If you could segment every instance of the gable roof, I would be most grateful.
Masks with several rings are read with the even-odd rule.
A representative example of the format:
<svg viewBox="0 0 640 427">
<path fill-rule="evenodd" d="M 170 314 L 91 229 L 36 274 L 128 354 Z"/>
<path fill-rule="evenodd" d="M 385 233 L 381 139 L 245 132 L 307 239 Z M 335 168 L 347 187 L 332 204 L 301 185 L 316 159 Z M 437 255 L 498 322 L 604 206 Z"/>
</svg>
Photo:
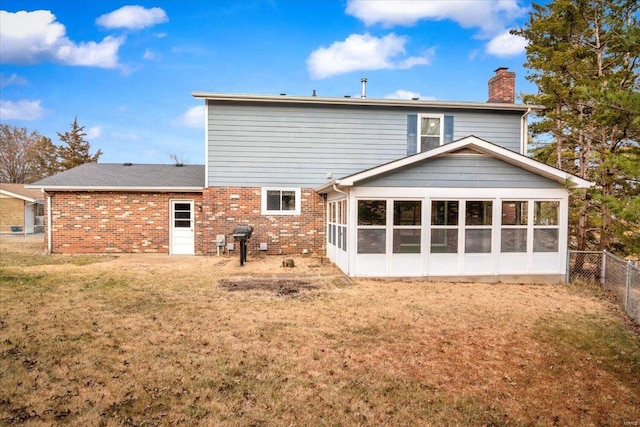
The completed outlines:
<svg viewBox="0 0 640 427">
<path fill-rule="evenodd" d="M 143 191 L 166 192 L 185 192 L 202 191 L 205 183 L 205 165 L 185 165 L 181 166 L 162 164 L 139 164 L 87 163 L 31 184 L 27 187 L 41 189 L 45 191 Z"/>
<path fill-rule="evenodd" d="M 0 183 L 0 194 L 3 194 L 7 196 L 20 199 L 30 203 L 42 202 L 43 197 L 41 191 L 33 189 L 26 188 L 25 184 L 13 183 Z"/>
<path fill-rule="evenodd" d="M 488 110 L 525 112 L 531 110 L 542 110 L 543 106 L 535 105 L 503 103 L 438 101 L 414 99 L 410 100 L 402 99 L 383 99 L 352 97 L 346 97 L 342 98 L 334 97 L 305 96 L 273 95 L 233 94 L 198 92 L 193 92 L 192 97 L 220 103 L 233 103 L 288 104 L 301 105 L 299 104 L 326 106 L 345 106 L 386 107 L 414 109 L 419 108 L 434 108 L 446 110 L 460 109 L 471 110 Z"/>
<path fill-rule="evenodd" d="M 500 160 L 559 183 L 565 184 L 570 188 L 588 188 L 596 184 L 571 174 L 497 145 L 473 136 L 469 136 L 459 140 L 445 144 L 434 149 L 409 156 L 374 167 L 327 183 L 315 189 L 321 193 L 325 193 L 334 187 L 350 187 L 355 186 L 364 181 L 378 176 L 440 156 L 464 150 L 486 155 Z"/>
</svg>

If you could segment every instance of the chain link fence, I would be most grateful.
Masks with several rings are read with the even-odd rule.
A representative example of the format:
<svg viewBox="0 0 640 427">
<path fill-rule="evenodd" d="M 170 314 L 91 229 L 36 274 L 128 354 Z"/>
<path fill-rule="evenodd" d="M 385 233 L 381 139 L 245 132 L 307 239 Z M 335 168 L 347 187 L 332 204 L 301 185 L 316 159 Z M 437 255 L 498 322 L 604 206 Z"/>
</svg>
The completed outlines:
<svg viewBox="0 0 640 427">
<path fill-rule="evenodd" d="M 575 282 L 598 283 L 613 293 L 623 305 L 628 315 L 640 325 L 640 268 L 631 261 L 625 260 L 605 251 L 569 251 L 569 267 L 567 273 L 567 282 Z"/>
</svg>

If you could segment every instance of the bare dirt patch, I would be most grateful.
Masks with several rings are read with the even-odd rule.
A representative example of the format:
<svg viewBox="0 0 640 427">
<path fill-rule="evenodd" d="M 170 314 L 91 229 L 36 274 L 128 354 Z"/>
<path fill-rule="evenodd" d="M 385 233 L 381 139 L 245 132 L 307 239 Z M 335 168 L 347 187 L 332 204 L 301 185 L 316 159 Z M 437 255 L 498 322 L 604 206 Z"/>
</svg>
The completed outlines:
<svg viewBox="0 0 640 427">
<path fill-rule="evenodd" d="M 288 279 L 284 280 L 274 279 L 264 279 L 252 278 L 250 279 L 239 279 L 231 280 L 223 279 L 219 281 L 219 285 L 223 288 L 229 291 L 266 291 L 271 292 L 279 296 L 294 296 L 298 294 L 302 291 L 314 290 L 320 287 L 308 281 Z"/>
</svg>

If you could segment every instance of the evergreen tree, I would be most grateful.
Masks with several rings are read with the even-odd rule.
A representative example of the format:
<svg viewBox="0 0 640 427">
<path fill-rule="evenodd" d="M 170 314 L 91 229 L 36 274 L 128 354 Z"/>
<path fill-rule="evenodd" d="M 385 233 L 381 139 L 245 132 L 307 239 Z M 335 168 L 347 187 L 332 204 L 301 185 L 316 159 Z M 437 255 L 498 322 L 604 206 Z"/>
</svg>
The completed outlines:
<svg viewBox="0 0 640 427">
<path fill-rule="evenodd" d="M 30 179 L 26 182 L 33 182 L 47 177 L 53 175 L 61 170 L 58 158 L 58 147 L 52 143 L 50 138 L 42 136 L 32 145 L 30 156 L 31 160 Z"/>
<path fill-rule="evenodd" d="M 71 131 L 62 134 L 57 133 L 63 145 L 59 146 L 57 152 L 59 159 L 60 170 L 67 170 L 85 163 L 96 163 L 102 154 L 100 149 L 93 155 L 90 154 L 91 147 L 89 142 L 85 140 L 86 134 L 84 131 L 85 126 L 79 126 L 77 122 L 77 117 L 71 125 Z"/>
<path fill-rule="evenodd" d="M 640 134 L 640 112 L 638 96 L 640 81 L 640 28 L 638 21 L 640 6 L 635 0 L 555 0 L 545 5 L 533 4 L 529 20 L 524 29 L 513 32 L 528 39 L 526 66 L 530 69 L 527 78 L 538 86 L 539 93 L 525 97 L 526 102 L 544 105 L 545 109 L 538 122 L 531 126 L 538 146 L 531 152 L 540 159 L 596 183 L 594 188 L 574 194 L 572 198 L 571 234 L 578 249 L 596 248 L 640 253 L 640 215 L 639 204 L 640 154 L 638 142 Z"/>
</svg>

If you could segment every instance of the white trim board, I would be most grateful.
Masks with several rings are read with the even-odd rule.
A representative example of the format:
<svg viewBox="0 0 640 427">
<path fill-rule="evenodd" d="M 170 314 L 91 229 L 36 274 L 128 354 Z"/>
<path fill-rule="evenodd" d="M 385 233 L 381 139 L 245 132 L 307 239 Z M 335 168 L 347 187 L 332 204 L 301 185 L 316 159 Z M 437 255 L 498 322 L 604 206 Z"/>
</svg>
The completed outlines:
<svg viewBox="0 0 640 427">
<path fill-rule="evenodd" d="M 352 187 L 364 180 L 368 179 L 439 156 L 447 155 L 462 149 L 469 149 L 481 154 L 496 158 L 528 171 L 560 183 L 565 184 L 570 188 L 588 188 L 594 186 L 593 182 L 588 181 L 566 172 L 494 144 L 474 136 L 469 136 L 453 142 L 447 143 L 431 150 L 406 157 L 339 179 L 330 182 L 316 189 L 320 193 L 329 192 L 334 186 L 341 187 Z"/>
</svg>

